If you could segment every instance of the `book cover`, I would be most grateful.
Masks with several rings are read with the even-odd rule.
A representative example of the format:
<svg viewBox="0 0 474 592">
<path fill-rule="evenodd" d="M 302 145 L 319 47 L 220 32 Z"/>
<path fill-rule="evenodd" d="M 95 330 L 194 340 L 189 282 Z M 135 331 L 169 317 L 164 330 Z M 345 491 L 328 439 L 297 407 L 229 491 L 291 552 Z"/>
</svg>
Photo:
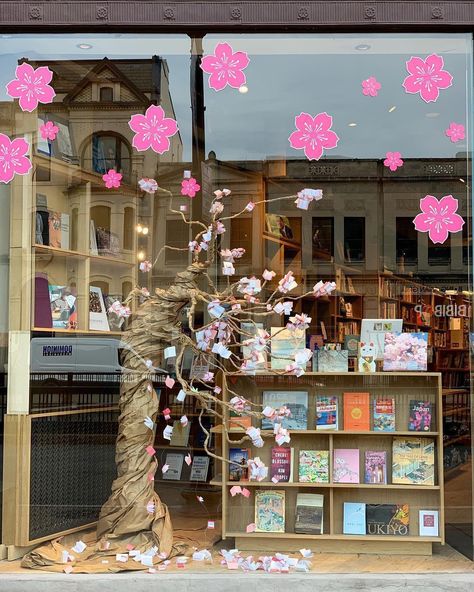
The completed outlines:
<svg viewBox="0 0 474 592">
<path fill-rule="evenodd" d="M 387 432 L 395 431 L 395 400 L 393 399 L 376 399 L 374 402 L 374 413 L 373 417 L 374 423 L 373 431 L 382 431 Z"/>
<path fill-rule="evenodd" d="M 409 413 L 410 411 L 408 426 L 409 431 L 431 431 L 432 409 L 432 404 L 428 401 L 410 400 L 409 407 Z"/>
<path fill-rule="evenodd" d="M 419 536 L 426 536 L 435 537 L 439 536 L 439 512 L 436 510 L 419 510 Z"/>
<path fill-rule="evenodd" d="M 241 448 L 229 448 L 229 460 L 232 461 L 229 465 L 229 481 L 248 481 L 248 469 L 247 464 L 249 457 L 249 450 Z"/>
<path fill-rule="evenodd" d="M 367 450 L 365 453 L 365 463 L 364 482 L 368 484 L 387 484 L 386 461 L 386 451 L 371 451 Z"/>
<path fill-rule="evenodd" d="M 61 213 L 59 212 L 49 211 L 48 225 L 49 231 L 49 246 L 56 248 L 61 248 Z"/>
<path fill-rule="evenodd" d="M 209 462 L 210 460 L 208 456 L 194 456 L 192 461 L 190 477 L 190 481 L 198 481 L 203 482 L 207 481 L 207 477 L 209 466 Z"/>
<path fill-rule="evenodd" d="M 299 455 L 299 482 L 306 483 L 329 483 L 329 450 L 300 450 Z"/>
<path fill-rule="evenodd" d="M 295 525 L 294 527 L 295 533 L 319 535 L 323 533 L 324 512 L 324 495 L 320 494 L 297 494 L 295 517 Z"/>
<path fill-rule="evenodd" d="M 292 481 L 293 448 L 287 447 L 279 446 L 277 447 L 272 447 L 271 452 L 271 462 L 270 479 L 276 478 L 280 482 L 288 482 Z"/>
<path fill-rule="evenodd" d="M 430 438 L 393 438 L 392 463 L 392 483 L 397 484 L 434 485 L 434 469 L 435 465 L 434 444 L 434 440 Z"/>
<path fill-rule="evenodd" d="M 258 491 L 255 495 L 255 518 L 256 532 L 285 532 L 285 492 L 272 490 L 270 491 Z"/>
<path fill-rule="evenodd" d="M 184 458 L 184 454 L 167 453 L 166 457 L 165 464 L 169 465 L 168 469 L 163 475 L 163 479 L 168 480 L 180 480 L 181 476 Z"/>
<path fill-rule="evenodd" d="M 76 296 L 68 286 L 59 286 L 50 284 L 48 287 L 52 321 L 52 327 L 62 329 L 77 329 L 77 310 L 76 306 L 77 300 Z"/>
<path fill-rule="evenodd" d="M 307 430 L 308 392 L 302 391 L 263 391 L 263 407 L 269 406 L 276 409 L 285 406 L 290 409 L 291 416 L 283 418 L 282 423 L 282 427 L 286 429 L 297 430 Z M 262 418 L 262 430 L 273 430 L 274 422 L 267 418 Z"/>
<path fill-rule="evenodd" d="M 385 334 L 383 358 L 383 371 L 427 371 L 427 365 L 428 333 L 424 332 L 398 332 Z"/>
<path fill-rule="evenodd" d="M 70 218 L 69 214 L 65 213 L 61 213 L 61 248 L 64 249 L 69 250 L 70 246 Z"/>
<path fill-rule="evenodd" d="M 178 420 L 173 421 L 173 429 L 170 442 L 170 446 L 177 446 L 184 447 L 188 446 L 189 438 L 190 431 L 192 422 L 190 420 L 185 426 Z"/>
<path fill-rule="evenodd" d="M 319 350 L 317 353 L 317 358 L 318 372 L 337 373 L 348 372 L 348 351 L 344 350 Z"/>
<path fill-rule="evenodd" d="M 306 334 L 304 329 L 298 329 L 293 331 L 280 327 L 271 327 L 271 369 L 285 370 L 286 366 L 294 362 L 294 352 L 297 350 L 305 349 L 306 343 Z"/>
<path fill-rule="evenodd" d="M 89 330 L 110 331 L 109 327 L 106 309 L 105 308 L 104 300 L 101 288 L 92 286 L 89 286 Z"/>
<path fill-rule="evenodd" d="M 344 502 L 343 507 L 343 534 L 366 535 L 366 504 L 364 503 Z"/>
<path fill-rule="evenodd" d="M 370 431 L 370 413 L 369 409 L 370 397 L 369 393 L 361 393 L 357 392 L 353 393 L 348 392 L 344 394 L 344 430 L 363 431 Z"/>
<path fill-rule="evenodd" d="M 360 335 L 344 335 L 344 350 L 347 350 L 349 358 L 356 358 L 358 355 L 359 345 L 360 339 Z"/>
<path fill-rule="evenodd" d="M 244 431 L 248 428 L 252 426 L 252 420 L 251 416 L 245 415 L 241 415 L 231 410 L 229 414 L 228 427 L 228 431 L 239 431 L 244 430 Z"/>
<path fill-rule="evenodd" d="M 361 323 L 361 342 L 368 344 L 373 343 L 375 352 L 374 351 L 375 360 L 383 360 L 384 349 L 385 345 L 385 337 L 386 333 L 399 333 L 402 331 L 403 321 L 402 319 L 363 319 Z"/>
<path fill-rule="evenodd" d="M 359 483 L 359 466 L 360 462 L 359 457 L 359 449 L 334 449 L 333 464 L 333 479 L 334 483 Z"/>
<path fill-rule="evenodd" d="M 316 401 L 316 430 L 338 430 L 338 396 L 317 396 Z"/>
<path fill-rule="evenodd" d="M 366 535 L 390 535 L 405 536 L 409 535 L 409 506 L 406 504 L 401 505 L 395 504 L 366 504 Z"/>
</svg>

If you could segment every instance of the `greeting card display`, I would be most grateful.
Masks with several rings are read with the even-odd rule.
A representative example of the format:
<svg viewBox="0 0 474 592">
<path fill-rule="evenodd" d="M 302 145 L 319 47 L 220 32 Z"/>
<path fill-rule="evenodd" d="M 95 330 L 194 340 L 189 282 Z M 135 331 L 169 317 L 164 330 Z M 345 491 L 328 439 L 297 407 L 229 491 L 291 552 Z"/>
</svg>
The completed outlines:
<svg viewBox="0 0 474 592">
<path fill-rule="evenodd" d="M 385 336 L 383 358 L 383 371 L 427 371 L 427 365 L 428 333 L 386 333 Z"/>
<path fill-rule="evenodd" d="M 402 331 L 403 321 L 402 319 L 363 319 L 361 323 L 361 342 L 374 344 L 376 360 L 383 360 L 383 356 L 385 344 L 385 333 L 399 333 Z"/>
<path fill-rule="evenodd" d="M 287 407 L 290 411 L 290 416 L 282 419 L 282 427 L 286 429 L 297 430 L 307 430 L 308 400 L 308 392 L 298 391 L 263 391 L 263 407 L 271 407 L 275 409 L 282 407 Z M 264 417 L 262 420 L 262 429 L 267 430 L 273 430 L 274 426 L 274 422 L 270 419 Z"/>
<path fill-rule="evenodd" d="M 285 532 L 285 491 L 260 491 L 255 494 L 255 518 L 256 532 Z"/>
</svg>

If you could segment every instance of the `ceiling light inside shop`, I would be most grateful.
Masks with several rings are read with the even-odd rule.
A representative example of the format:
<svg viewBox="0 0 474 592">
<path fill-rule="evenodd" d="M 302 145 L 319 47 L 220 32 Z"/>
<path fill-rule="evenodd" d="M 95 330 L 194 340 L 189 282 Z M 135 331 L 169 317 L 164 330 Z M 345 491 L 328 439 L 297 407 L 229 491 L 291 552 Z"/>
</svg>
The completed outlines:
<svg viewBox="0 0 474 592">
<path fill-rule="evenodd" d="M 89 44 L 85 43 L 82 43 L 77 45 L 78 48 L 84 50 L 88 50 L 92 48 L 93 46 Z"/>
<path fill-rule="evenodd" d="M 139 261 L 143 261 L 145 258 L 145 253 L 143 251 L 139 251 L 137 255 L 137 257 Z"/>
<path fill-rule="evenodd" d="M 146 227 L 143 227 L 142 232 L 143 235 L 147 235 L 149 231 L 148 227 L 144 226 Z"/>
<path fill-rule="evenodd" d="M 395 106 L 391 106 L 388 111 L 390 113 L 394 112 L 395 111 L 397 107 L 394 105 Z"/>
<path fill-rule="evenodd" d="M 143 228 L 141 224 L 138 224 L 136 227 L 136 229 L 137 233 L 141 233 L 143 232 Z"/>
<path fill-rule="evenodd" d="M 246 94 L 248 91 L 249 90 L 247 86 L 244 84 L 245 85 L 241 85 L 238 90 L 242 94 Z"/>
<path fill-rule="evenodd" d="M 370 49 L 372 47 L 368 44 L 360 44 L 355 46 L 355 49 L 359 51 L 366 51 Z"/>
<path fill-rule="evenodd" d="M 350 127 L 356 127 L 357 125 L 357 123 L 356 122 L 352 122 L 347 125 Z"/>
<path fill-rule="evenodd" d="M 440 116 L 440 113 L 438 112 L 429 112 L 428 114 L 427 112 L 425 116 L 428 118 L 436 118 Z"/>
<path fill-rule="evenodd" d="M 459 181 L 463 183 L 465 183 L 465 180 L 461 178 L 459 178 Z"/>
</svg>

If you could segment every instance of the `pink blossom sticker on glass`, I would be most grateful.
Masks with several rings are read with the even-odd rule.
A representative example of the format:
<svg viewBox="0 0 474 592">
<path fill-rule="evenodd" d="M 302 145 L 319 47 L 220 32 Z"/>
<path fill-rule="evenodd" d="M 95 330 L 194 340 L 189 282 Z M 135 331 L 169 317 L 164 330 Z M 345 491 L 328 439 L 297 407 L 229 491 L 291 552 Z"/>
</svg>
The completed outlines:
<svg viewBox="0 0 474 592">
<path fill-rule="evenodd" d="M 19 105 L 22 111 L 31 112 L 38 107 L 38 103 L 46 104 L 51 103 L 56 95 L 55 91 L 50 85 L 53 76 L 53 72 L 48 67 L 44 66 L 35 69 L 29 64 L 25 62 L 16 67 L 15 73 L 16 78 L 6 85 L 7 94 L 11 97 L 19 99 Z"/>
<path fill-rule="evenodd" d="M 0 133 L 0 182 L 7 183 L 11 181 L 15 175 L 26 175 L 32 169 L 32 164 L 30 160 L 26 155 L 29 150 L 29 144 L 22 138 L 17 138 L 12 141 L 9 137 L 4 134 Z"/>
<path fill-rule="evenodd" d="M 140 151 L 144 151 L 150 148 L 158 154 L 162 154 L 166 152 L 170 149 L 170 138 L 178 132 L 178 127 L 177 123 L 174 119 L 165 117 L 165 112 L 161 106 L 151 105 L 144 114 L 136 114 L 132 116 L 129 122 L 129 126 L 135 133 L 132 142 L 133 147 Z"/>
<path fill-rule="evenodd" d="M 451 122 L 449 127 L 445 131 L 445 135 L 450 138 L 451 142 L 455 143 L 461 140 L 465 139 L 465 129 L 462 124 L 458 124 L 454 122 Z"/>
<path fill-rule="evenodd" d="M 404 162 L 401 157 L 401 152 L 387 152 L 386 157 L 384 161 L 384 166 L 388 167 L 392 171 L 396 171 L 399 167 L 403 166 Z"/>
<path fill-rule="evenodd" d="M 104 180 L 106 188 L 110 189 L 113 188 L 119 188 L 121 184 L 122 174 L 118 173 L 114 169 L 110 169 L 107 173 L 102 176 L 103 181 Z"/>
<path fill-rule="evenodd" d="M 458 200 L 451 195 L 443 196 L 440 201 L 435 197 L 431 195 L 427 195 L 420 200 L 421 213 L 416 216 L 413 221 L 416 229 L 421 232 L 428 232 L 430 240 L 434 243 L 444 243 L 447 239 L 450 232 L 455 233 L 461 231 L 464 224 L 464 220 L 460 215 L 456 213 L 458 208 Z"/>
<path fill-rule="evenodd" d="M 200 186 L 197 182 L 195 178 L 192 177 L 188 179 L 184 179 L 181 183 L 181 194 L 189 197 L 194 198 L 196 194 L 200 190 Z"/>
<path fill-rule="evenodd" d="M 443 69 L 444 65 L 444 61 L 442 57 L 436 54 L 431 54 L 424 60 L 419 57 L 412 57 L 406 63 L 406 67 L 409 74 L 405 79 L 403 83 L 406 92 L 412 94 L 420 93 L 421 98 L 427 103 L 434 102 L 438 99 L 440 89 L 446 89 L 452 86 L 453 77 L 449 72 Z"/>
<path fill-rule="evenodd" d="M 310 160 L 319 160 L 323 154 L 324 150 L 335 148 L 339 140 L 338 134 L 331 130 L 332 124 L 332 117 L 325 112 L 319 113 L 314 117 L 307 113 L 303 112 L 295 118 L 296 130 L 290 135 L 289 140 L 291 146 L 296 149 L 303 149 L 306 157 Z"/>
<path fill-rule="evenodd" d="M 368 78 L 361 83 L 363 89 L 362 91 L 365 96 L 375 97 L 378 95 L 378 91 L 381 89 L 381 85 L 374 76 Z"/>
<path fill-rule="evenodd" d="M 202 58 L 200 66 L 203 71 L 209 74 L 208 84 L 210 88 L 216 91 L 221 91 L 227 86 L 237 89 L 246 83 L 246 77 L 243 71 L 248 65 L 250 61 L 247 53 L 238 51 L 234 52 L 231 46 L 227 43 L 219 43 L 216 47 L 213 55 L 207 55 Z"/>
<path fill-rule="evenodd" d="M 40 126 L 39 130 L 42 139 L 54 141 L 60 129 L 51 121 L 47 121 L 47 122 Z"/>
</svg>

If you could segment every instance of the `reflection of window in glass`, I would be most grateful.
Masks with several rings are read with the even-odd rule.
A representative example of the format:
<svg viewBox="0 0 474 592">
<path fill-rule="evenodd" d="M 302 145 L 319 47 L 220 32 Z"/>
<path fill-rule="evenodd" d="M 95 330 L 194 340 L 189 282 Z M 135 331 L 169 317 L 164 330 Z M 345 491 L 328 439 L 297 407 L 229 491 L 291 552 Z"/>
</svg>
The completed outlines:
<svg viewBox="0 0 474 592">
<path fill-rule="evenodd" d="M 230 247 L 235 248 L 240 247 L 246 249 L 243 257 L 238 260 L 236 264 L 250 264 L 252 259 L 252 218 L 238 218 L 233 220 L 232 220 L 230 232 Z"/>
<path fill-rule="evenodd" d="M 345 260 L 348 262 L 361 262 L 365 260 L 365 217 L 344 217 L 344 250 Z"/>
<path fill-rule="evenodd" d="M 428 262 L 430 265 L 441 266 L 445 266 L 451 264 L 451 238 L 449 235 L 447 239 L 444 244 L 434 244 L 428 237 Z"/>
<path fill-rule="evenodd" d="M 103 102 L 112 102 L 113 100 L 113 88 L 111 87 L 101 87 L 100 90 L 100 101 Z"/>
<path fill-rule="evenodd" d="M 334 221 L 333 217 L 312 217 L 312 257 L 315 262 L 323 260 L 331 260 L 334 255 L 334 243 L 333 239 L 334 233 Z"/>
<path fill-rule="evenodd" d="M 470 231 L 471 227 L 471 219 L 467 218 L 463 226 L 462 233 L 462 248 L 463 264 L 468 265 L 471 258 L 472 252 L 472 236 Z"/>
<path fill-rule="evenodd" d="M 135 227 L 135 210 L 130 207 L 124 207 L 124 215 L 123 238 L 123 248 L 126 250 L 133 250 L 133 239 Z"/>
<path fill-rule="evenodd" d="M 396 257 L 398 263 L 411 264 L 416 264 L 418 259 L 418 234 L 410 217 L 396 217 Z"/>
<path fill-rule="evenodd" d="M 82 160 L 84 168 L 91 170 L 100 174 L 103 174 L 112 169 L 123 174 L 123 181 L 127 182 L 130 180 L 131 158 L 131 150 L 123 137 L 110 133 L 93 134 L 90 144 L 85 147 Z"/>
<path fill-rule="evenodd" d="M 168 220 L 166 226 L 166 244 L 171 247 L 183 248 L 187 245 L 190 239 L 188 226 L 181 221 L 183 220 Z M 185 265 L 188 260 L 188 250 L 180 251 L 175 251 L 167 248 L 165 252 L 166 253 L 165 258 L 166 264 L 179 265 Z"/>
</svg>

